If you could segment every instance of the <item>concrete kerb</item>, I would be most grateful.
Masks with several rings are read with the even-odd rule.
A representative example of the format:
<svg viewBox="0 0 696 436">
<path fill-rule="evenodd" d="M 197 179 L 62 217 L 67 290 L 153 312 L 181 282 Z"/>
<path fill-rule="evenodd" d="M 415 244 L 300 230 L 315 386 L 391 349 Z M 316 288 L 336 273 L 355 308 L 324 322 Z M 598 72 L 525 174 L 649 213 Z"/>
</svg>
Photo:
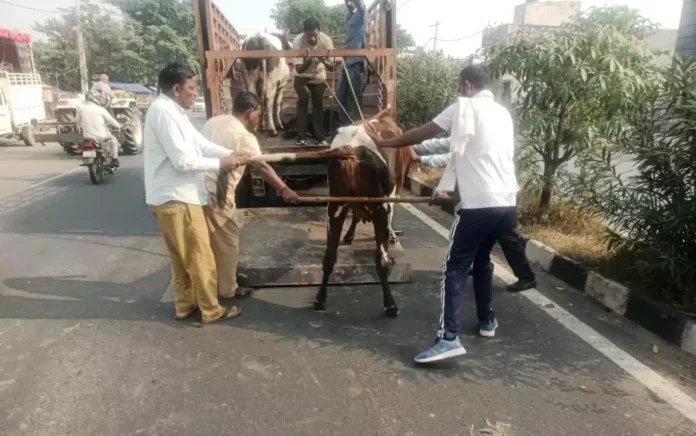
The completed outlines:
<svg viewBox="0 0 696 436">
<path fill-rule="evenodd" d="M 625 286 L 589 270 L 574 260 L 561 256 L 558 252 L 536 240 L 527 240 L 525 248 L 525 252 L 529 261 L 538 266 L 544 271 L 566 282 L 615 313 L 626 317 L 640 326 L 677 345 L 684 351 L 696 356 L 696 322 L 683 317 L 677 322 L 670 323 L 673 331 L 676 323 L 682 328 L 681 334 L 675 335 L 675 331 L 670 332 L 662 326 L 655 326 L 653 315 L 646 315 L 649 311 L 639 311 L 633 310 L 630 314 L 626 312 L 632 300 L 635 307 L 639 301 L 650 306 L 653 311 L 657 310 L 661 312 L 661 318 L 675 320 L 675 315 L 668 313 L 657 304 L 644 300 Z M 416 178 L 408 177 L 405 187 L 410 189 L 415 195 L 424 196 L 432 195 L 433 189 Z M 441 209 L 453 215 L 453 206 L 443 206 Z M 639 312 L 643 312 L 642 316 L 635 316 Z"/>
</svg>

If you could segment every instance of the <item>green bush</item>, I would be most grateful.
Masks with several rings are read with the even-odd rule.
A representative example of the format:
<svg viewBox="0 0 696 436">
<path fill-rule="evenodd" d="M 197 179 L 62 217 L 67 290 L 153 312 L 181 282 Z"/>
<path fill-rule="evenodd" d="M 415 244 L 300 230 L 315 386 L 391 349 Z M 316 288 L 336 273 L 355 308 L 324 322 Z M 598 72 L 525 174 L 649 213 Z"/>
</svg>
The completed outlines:
<svg viewBox="0 0 696 436">
<path fill-rule="evenodd" d="M 449 105 L 455 101 L 458 93 L 457 81 L 458 75 L 462 67 L 460 61 L 437 54 L 429 53 L 423 53 L 410 56 L 400 56 L 397 60 L 397 113 L 399 125 L 405 130 L 418 127 L 430 121 Z"/>
<path fill-rule="evenodd" d="M 637 254 L 633 267 L 637 275 L 659 292 L 662 299 L 678 302 L 690 309 L 696 308 L 696 61 L 677 59 L 672 67 L 665 70 L 655 85 L 633 96 L 631 111 L 625 111 L 618 129 L 612 133 L 611 138 L 623 152 L 635 156 L 636 174 L 620 175 L 613 166 L 611 153 L 603 153 L 595 162 L 604 165 L 604 182 L 591 185 L 588 207 L 608 223 L 610 247 L 617 246 Z"/>
</svg>

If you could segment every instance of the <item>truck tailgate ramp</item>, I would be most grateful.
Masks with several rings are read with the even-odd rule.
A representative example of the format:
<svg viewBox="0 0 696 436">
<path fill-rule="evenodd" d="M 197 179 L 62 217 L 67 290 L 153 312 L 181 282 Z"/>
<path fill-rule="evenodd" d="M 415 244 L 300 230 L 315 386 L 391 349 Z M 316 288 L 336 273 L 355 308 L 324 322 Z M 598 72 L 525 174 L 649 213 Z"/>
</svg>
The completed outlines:
<svg viewBox="0 0 696 436">
<path fill-rule="evenodd" d="M 322 276 L 322 262 L 326 247 L 327 220 L 325 207 L 295 207 L 291 208 L 263 208 L 241 209 L 237 211 L 240 228 L 240 248 L 239 263 L 240 285 L 252 287 L 321 285 Z M 372 223 L 362 224 L 357 226 L 355 239 L 351 245 L 339 247 L 337 263 L 330 278 L 329 284 L 365 284 L 380 283 L 374 261 L 376 248 Z M 409 283 L 413 280 L 411 264 L 405 262 L 404 249 L 398 242 L 390 246 L 389 255 L 396 261 L 390 268 L 389 283 Z M 344 225 L 343 236 L 352 219 L 349 214 Z"/>
</svg>

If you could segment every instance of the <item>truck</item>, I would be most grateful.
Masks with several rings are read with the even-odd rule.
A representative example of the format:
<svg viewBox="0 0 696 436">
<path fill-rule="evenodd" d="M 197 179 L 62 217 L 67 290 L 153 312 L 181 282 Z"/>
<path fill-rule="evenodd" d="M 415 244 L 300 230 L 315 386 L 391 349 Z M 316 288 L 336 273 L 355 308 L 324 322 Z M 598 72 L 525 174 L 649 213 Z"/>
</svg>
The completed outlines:
<svg viewBox="0 0 696 436">
<path fill-rule="evenodd" d="M 322 261 L 326 245 L 326 207 L 289 206 L 283 203 L 281 196 L 248 166 L 236 191 L 237 222 L 241 228 L 238 284 L 252 287 L 314 285 L 322 283 L 323 272 Z M 193 0 L 206 112 L 207 117 L 231 113 L 233 97 L 245 87 L 233 67 L 236 59 L 251 58 L 292 58 L 306 56 L 306 51 L 299 50 L 242 52 L 240 35 L 212 0 Z M 367 49 L 345 50 L 339 40 L 335 44 L 336 50 L 313 50 L 312 57 L 365 57 L 369 79 L 363 89 L 362 110 L 366 118 L 390 106 L 395 109 L 396 71 L 396 8 L 393 0 L 375 0 L 366 11 Z M 381 283 L 374 261 L 374 230 L 371 224 L 358 224 L 355 242 L 341 247 L 338 261 L 329 280 L 329 284 Z M 328 186 L 327 164 L 281 163 L 274 165 L 275 170 L 286 184 L 303 196 L 326 195 Z M 257 134 L 262 152 L 266 154 L 324 149 L 329 147 L 313 146 L 296 147 L 294 138 Z M 389 273 L 389 283 L 409 283 L 412 279 L 412 266 L 403 256 L 404 251 L 399 241 L 390 247 L 389 255 L 396 260 Z M 340 107 L 328 88 L 324 98 L 324 119 L 327 133 L 335 131 Z M 296 112 L 296 94 L 290 84 L 283 92 L 281 116 L 284 126 L 292 125 Z M 336 88 L 338 76 L 329 72 L 327 82 L 332 89 Z"/>
<path fill-rule="evenodd" d="M 35 142 L 35 133 L 38 125 L 46 120 L 41 78 L 39 74 L 29 73 L 15 73 L 0 71 L 0 137 L 9 138 L 20 138 L 28 146 L 33 146 Z"/>
<path fill-rule="evenodd" d="M 233 67 L 236 59 L 259 57 L 259 52 L 252 54 L 241 50 L 242 41 L 238 32 L 212 0 L 193 0 L 199 58 L 202 73 L 206 113 L 208 117 L 231 113 L 233 97 L 239 92 L 244 90 L 244 83 Z M 332 36 L 337 49 L 332 51 L 324 50 L 313 51 L 313 56 L 330 57 L 363 56 L 367 62 L 368 80 L 364 86 L 361 107 L 366 118 L 390 106 L 395 110 L 396 72 L 396 9 L 392 0 L 375 0 L 366 10 L 366 50 L 341 50 L 343 35 Z M 283 206 L 282 198 L 253 170 L 247 169 L 236 191 L 238 208 Z M 296 190 L 320 191 L 327 186 L 327 167 L 323 164 L 276 164 L 275 170 L 289 186 Z M 324 111 L 325 131 L 330 132 L 337 130 L 340 107 L 331 91 L 337 87 L 338 73 L 327 72 L 327 82 L 331 89 L 327 89 L 324 96 Z M 322 147 L 310 146 L 296 147 L 293 138 L 259 136 L 259 143 L 263 153 L 293 152 L 322 149 Z M 290 84 L 283 91 L 281 116 L 284 126 L 293 125 L 296 114 L 296 93 Z M 283 57 L 287 60 L 306 55 L 305 51 L 268 51 L 261 54 L 266 58 Z"/>
</svg>

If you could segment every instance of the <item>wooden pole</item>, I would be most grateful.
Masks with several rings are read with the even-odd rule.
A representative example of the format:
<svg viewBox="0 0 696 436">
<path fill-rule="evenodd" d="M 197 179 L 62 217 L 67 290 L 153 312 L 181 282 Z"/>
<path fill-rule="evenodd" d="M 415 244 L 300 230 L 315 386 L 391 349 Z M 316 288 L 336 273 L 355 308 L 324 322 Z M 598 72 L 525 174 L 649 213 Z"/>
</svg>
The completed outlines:
<svg viewBox="0 0 696 436">
<path fill-rule="evenodd" d="M 398 197 L 394 198 L 382 197 L 342 197 L 320 196 L 315 197 L 299 197 L 299 203 L 408 203 L 412 204 L 417 203 L 427 203 L 432 199 L 429 197 Z"/>
</svg>

